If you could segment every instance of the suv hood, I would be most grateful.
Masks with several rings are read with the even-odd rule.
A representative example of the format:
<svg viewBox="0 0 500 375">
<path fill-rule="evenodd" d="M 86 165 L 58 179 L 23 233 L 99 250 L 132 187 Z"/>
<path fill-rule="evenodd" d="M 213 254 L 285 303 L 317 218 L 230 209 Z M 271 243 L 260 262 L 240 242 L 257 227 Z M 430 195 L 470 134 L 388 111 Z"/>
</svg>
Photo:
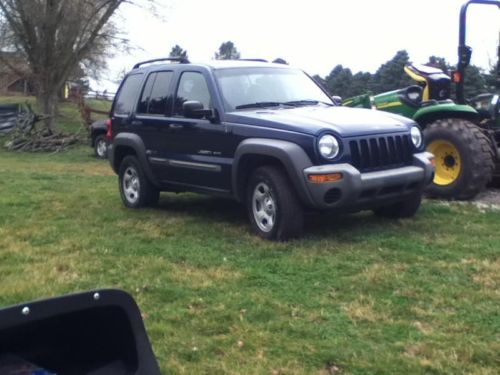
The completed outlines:
<svg viewBox="0 0 500 375">
<path fill-rule="evenodd" d="M 342 107 L 327 107 L 319 105 L 293 108 L 282 108 L 260 109 L 244 111 L 236 111 L 227 114 L 227 121 L 252 125 L 258 124 L 262 126 L 315 135 L 329 130 L 343 137 L 406 131 L 415 124 L 413 120 L 385 112 L 373 110 Z"/>
</svg>

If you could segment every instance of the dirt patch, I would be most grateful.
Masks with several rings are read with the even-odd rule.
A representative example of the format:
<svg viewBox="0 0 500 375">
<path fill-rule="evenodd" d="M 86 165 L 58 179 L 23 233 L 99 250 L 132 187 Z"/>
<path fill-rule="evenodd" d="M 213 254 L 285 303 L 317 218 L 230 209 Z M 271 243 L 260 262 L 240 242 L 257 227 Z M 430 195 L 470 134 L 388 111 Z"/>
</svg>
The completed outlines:
<svg viewBox="0 0 500 375">
<path fill-rule="evenodd" d="M 473 199 L 469 201 L 441 201 L 441 203 L 446 205 L 450 204 L 465 205 L 472 205 L 476 207 L 481 211 L 500 211 L 500 188 L 489 188 L 484 191 L 480 193 Z"/>
<path fill-rule="evenodd" d="M 497 188 L 493 189 L 488 189 L 478 194 L 471 202 L 473 204 L 479 208 L 479 209 L 483 209 L 500 210 L 500 189 Z"/>
</svg>

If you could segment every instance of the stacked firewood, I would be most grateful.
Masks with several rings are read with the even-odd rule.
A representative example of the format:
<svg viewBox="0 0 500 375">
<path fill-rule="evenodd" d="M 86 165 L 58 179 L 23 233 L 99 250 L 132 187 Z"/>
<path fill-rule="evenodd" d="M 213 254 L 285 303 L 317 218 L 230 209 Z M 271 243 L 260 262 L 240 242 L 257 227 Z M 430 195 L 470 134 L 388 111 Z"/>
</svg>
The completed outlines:
<svg viewBox="0 0 500 375">
<path fill-rule="evenodd" d="M 83 139 L 80 134 L 67 134 L 51 132 L 46 128 L 37 129 L 36 123 L 48 118 L 44 115 L 38 115 L 34 113 L 30 106 L 26 104 L 24 109 L 18 113 L 15 129 L 9 133 L 5 146 L 8 150 L 24 152 L 57 152 L 65 150 L 70 146 L 79 142 Z"/>
<path fill-rule="evenodd" d="M 8 140 L 5 144 L 6 148 L 12 151 L 35 152 L 57 152 L 65 150 L 70 146 L 82 141 L 81 137 L 77 134 L 48 133 L 46 129 L 34 130 L 26 133 L 19 130 L 16 130 L 11 133 Z"/>
</svg>

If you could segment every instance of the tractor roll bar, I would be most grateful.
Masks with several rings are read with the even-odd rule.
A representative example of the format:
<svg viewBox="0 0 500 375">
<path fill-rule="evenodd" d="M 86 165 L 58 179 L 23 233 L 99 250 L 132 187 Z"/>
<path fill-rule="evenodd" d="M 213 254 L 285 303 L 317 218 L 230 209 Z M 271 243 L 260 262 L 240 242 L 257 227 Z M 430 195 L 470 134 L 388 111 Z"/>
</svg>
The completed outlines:
<svg viewBox="0 0 500 375">
<path fill-rule="evenodd" d="M 465 103 L 464 92 L 464 84 L 465 68 L 469 65 L 472 52 L 472 49 L 466 45 L 466 14 L 469 5 L 474 4 L 492 5 L 497 6 L 500 10 L 500 0 L 469 0 L 463 4 L 460 11 L 459 26 L 459 39 L 458 54 L 459 58 L 457 66 L 457 74 L 453 77 L 456 84 L 456 90 L 457 102 L 463 104 Z"/>
</svg>

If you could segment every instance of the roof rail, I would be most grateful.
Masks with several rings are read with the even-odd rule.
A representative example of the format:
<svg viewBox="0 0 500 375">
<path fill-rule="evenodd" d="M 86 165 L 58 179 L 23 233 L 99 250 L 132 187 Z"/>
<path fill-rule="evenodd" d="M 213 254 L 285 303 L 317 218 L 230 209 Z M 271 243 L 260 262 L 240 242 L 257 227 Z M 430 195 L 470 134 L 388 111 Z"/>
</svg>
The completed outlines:
<svg viewBox="0 0 500 375">
<path fill-rule="evenodd" d="M 133 66 L 133 69 L 139 68 L 140 66 L 151 63 L 163 61 L 168 61 L 177 62 L 183 64 L 189 63 L 188 59 L 184 57 L 169 57 L 165 58 L 159 58 L 145 61 L 137 63 Z"/>
<path fill-rule="evenodd" d="M 247 58 L 243 59 L 238 59 L 238 61 L 247 61 L 258 62 L 262 62 L 267 63 L 268 61 L 264 59 L 258 58 L 250 58 L 246 59 Z"/>
</svg>

